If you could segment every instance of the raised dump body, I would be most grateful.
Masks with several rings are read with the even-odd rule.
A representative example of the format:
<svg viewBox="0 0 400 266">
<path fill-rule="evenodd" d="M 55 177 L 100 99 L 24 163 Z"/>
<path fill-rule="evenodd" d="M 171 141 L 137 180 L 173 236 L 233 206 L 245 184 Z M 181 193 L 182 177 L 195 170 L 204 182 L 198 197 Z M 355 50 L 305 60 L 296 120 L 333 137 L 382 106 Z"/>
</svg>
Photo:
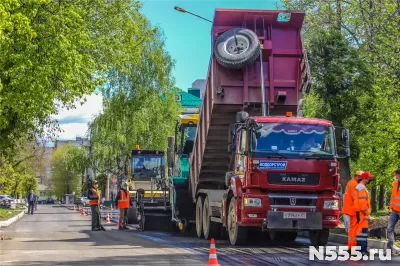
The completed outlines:
<svg viewBox="0 0 400 266">
<path fill-rule="evenodd" d="M 199 118 L 193 149 L 190 158 L 190 183 L 193 199 L 199 189 L 224 189 L 225 176 L 231 162 L 231 155 L 227 151 L 229 139 L 228 134 L 230 125 L 235 123 L 236 113 L 240 111 L 246 111 L 252 116 L 262 115 L 262 75 L 264 80 L 267 115 L 283 115 L 287 112 L 297 113 L 298 104 L 303 92 L 309 90 L 310 84 L 310 77 L 307 59 L 302 42 L 301 32 L 304 16 L 303 12 L 292 12 L 273 10 L 250 10 L 216 9 L 212 29 L 212 52 L 207 77 L 207 83 Z M 241 61 L 236 60 L 242 55 L 231 56 L 231 61 L 219 56 L 225 52 L 234 54 L 238 47 L 247 52 L 254 47 L 254 41 L 259 41 L 261 47 L 263 72 L 261 73 L 260 56 L 256 54 L 259 49 L 248 58 Z M 240 28 L 249 29 L 257 35 L 256 39 L 247 33 L 250 38 L 246 40 L 240 34 L 231 36 L 225 32 Z M 242 65 L 234 65 L 237 61 Z M 218 39 L 223 33 L 225 35 Z"/>
</svg>

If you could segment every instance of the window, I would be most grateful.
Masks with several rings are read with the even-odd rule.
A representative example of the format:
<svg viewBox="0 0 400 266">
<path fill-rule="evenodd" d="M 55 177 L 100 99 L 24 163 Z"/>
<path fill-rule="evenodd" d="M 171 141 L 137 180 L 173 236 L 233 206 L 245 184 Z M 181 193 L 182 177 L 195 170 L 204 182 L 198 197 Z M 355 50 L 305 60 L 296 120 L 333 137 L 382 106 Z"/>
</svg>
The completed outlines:
<svg viewBox="0 0 400 266">
<path fill-rule="evenodd" d="M 335 155 L 335 144 L 332 127 L 321 125 L 299 124 L 277 123 L 261 123 L 262 127 L 260 131 L 261 135 L 252 145 L 253 149 L 252 150 L 256 152 L 269 152 L 274 151 L 291 154 L 300 154 L 306 152 L 313 152 L 319 155 Z"/>
<path fill-rule="evenodd" d="M 241 143 L 240 150 L 243 154 L 246 150 L 246 137 L 247 133 L 246 130 L 243 130 L 241 133 Z"/>
<path fill-rule="evenodd" d="M 46 192 L 40 192 L 40 195 L 41 197 L 46 196 Z"/>
</svg>

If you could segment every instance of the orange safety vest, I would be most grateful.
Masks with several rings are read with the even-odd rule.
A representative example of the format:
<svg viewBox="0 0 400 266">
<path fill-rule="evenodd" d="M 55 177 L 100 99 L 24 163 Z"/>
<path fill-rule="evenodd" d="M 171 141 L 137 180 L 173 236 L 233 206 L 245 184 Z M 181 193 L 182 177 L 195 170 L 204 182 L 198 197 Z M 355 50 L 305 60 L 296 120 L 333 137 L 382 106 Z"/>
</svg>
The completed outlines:
<svg viewBox="0 0 400 266">
<path fill-rule="evenodd" d="M 129 208 L 129 191 L 126 191 L 120 190 L 120 197 L 118 201 L 118 208 L 121 209 Z"/>
<path fill-rule="evenodd" d="M 97 199 L 91 199 L 89 200 L 89 204 L 90 206 L 97 205 L 98 205 L 99 201 L 99 197 L 98 199 L 99 196 L 97 190 L 94 188 L 92 188 L 94 193 L 93 194 L 94 197 L 97 197 Z"/>
<path fill-rule="evenodd" d="M 357 185 L 354 195 L 354 203 L 355 211 L 359 212 L 365 216 L 369 216 L 371 213 L 370 205 L 369 194 L 366 187 L 362 184 L 361 183 Z"/>
<path fill-rule="evenodd" d="M 355 189 L 358 184 L 358 183 L 355 178 L 352 178 L 347 184 L 344 196 L 342 211 L 343 214 L 351 215 L 349 216 L 355 215 L 355 211 L 353 195 L 355 191 Z"/>
<path fill-rule="evenodd" d="M 398 189 L 399 181 L 395 181 L 393 184 L 391 196 L 390 200 L 390 204 L 389 208 L 392 210 L 397 211 L 395 212 L 400 212 L 400 189 Z"/>
</svg>

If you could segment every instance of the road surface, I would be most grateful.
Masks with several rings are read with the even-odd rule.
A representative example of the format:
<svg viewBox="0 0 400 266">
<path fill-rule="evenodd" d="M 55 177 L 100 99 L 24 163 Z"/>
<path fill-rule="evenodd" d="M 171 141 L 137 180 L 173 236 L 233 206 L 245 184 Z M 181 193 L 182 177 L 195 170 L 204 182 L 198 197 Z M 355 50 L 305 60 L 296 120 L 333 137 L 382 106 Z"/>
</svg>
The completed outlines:
<svg viewBox="0 0 400 266">
<path fill-rule="evenodd" d="M 32 216 L 26 215 L 20 220 L 11 226 L 2 230 L 0 244 L 0 265 L 7 265 L 160 265 L 178 265 L 203 266 L 207 264 L 209 252 L 209 241 L 193 237 L 182 237 L 176 234 L 157 232 L 140 232 L 133 229 L 129 230 L 119 231 L 114 223 L 105 225 L 107 232 L 90 230 L 90 216 L 83 216 L 79 213 L 60 206 L 38 205 L 38 211 Z M 295 265 L 382 265 L 382 262 L 317 262 L 308 260 L 308 240 L 298 238 L 295 244 L 288 247 L 262 243 L 255 246 L 232 247 L 227 240 L 217 240 L 216 244 L 218 260 L 221 266 L 236 265 L 242 266 L 261 265 Z M 396 261 L 383 262 L 387 264 L 400 265 L 400 260 L 396 256 Z"/>
</svg>

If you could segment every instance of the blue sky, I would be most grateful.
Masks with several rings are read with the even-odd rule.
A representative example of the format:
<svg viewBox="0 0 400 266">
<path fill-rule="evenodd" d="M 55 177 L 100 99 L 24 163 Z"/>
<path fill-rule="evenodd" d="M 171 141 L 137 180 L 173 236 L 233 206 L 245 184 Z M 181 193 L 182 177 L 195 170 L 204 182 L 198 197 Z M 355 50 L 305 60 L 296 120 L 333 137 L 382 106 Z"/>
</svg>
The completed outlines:
<svg viewBox="0 0 400 266">
<path fill-rule="evenodd" d="M 210 39 L 211 23 L 200 19 L 189 14 L 179 12 L 174 10 L 174 6 L 179 6 L 191 12 L 213 21 L 214 8 L 233 8 L 256 9 L 274 9 L 278 0 L 221 0 L 217 1 L 209 0 L 142 0 L 143 6 L 143 13 L 149 19 L 153 25 L 157 25 L 163 29 L 166 40 L 166 49 L 175 61 L 175 67 L 173 74 L 176 80 L 176 86 L 185 90 L 191 87 L 192 82 L 198 79 L 205 79 L 206 77 L 210 55 Z M 72 110 L 61 110 L 59 114 L 55 116 L 64 132 L 59 135 L 58 139 L 75 139 L 76 136 L 84 136 L 87 130 L 87 123 L 97 114 L 102 111 L 102 96 L 93 94 L 87 97 L 87 102 L 82 106 L 78 105 L 76 109 Z"/>
</svg>

